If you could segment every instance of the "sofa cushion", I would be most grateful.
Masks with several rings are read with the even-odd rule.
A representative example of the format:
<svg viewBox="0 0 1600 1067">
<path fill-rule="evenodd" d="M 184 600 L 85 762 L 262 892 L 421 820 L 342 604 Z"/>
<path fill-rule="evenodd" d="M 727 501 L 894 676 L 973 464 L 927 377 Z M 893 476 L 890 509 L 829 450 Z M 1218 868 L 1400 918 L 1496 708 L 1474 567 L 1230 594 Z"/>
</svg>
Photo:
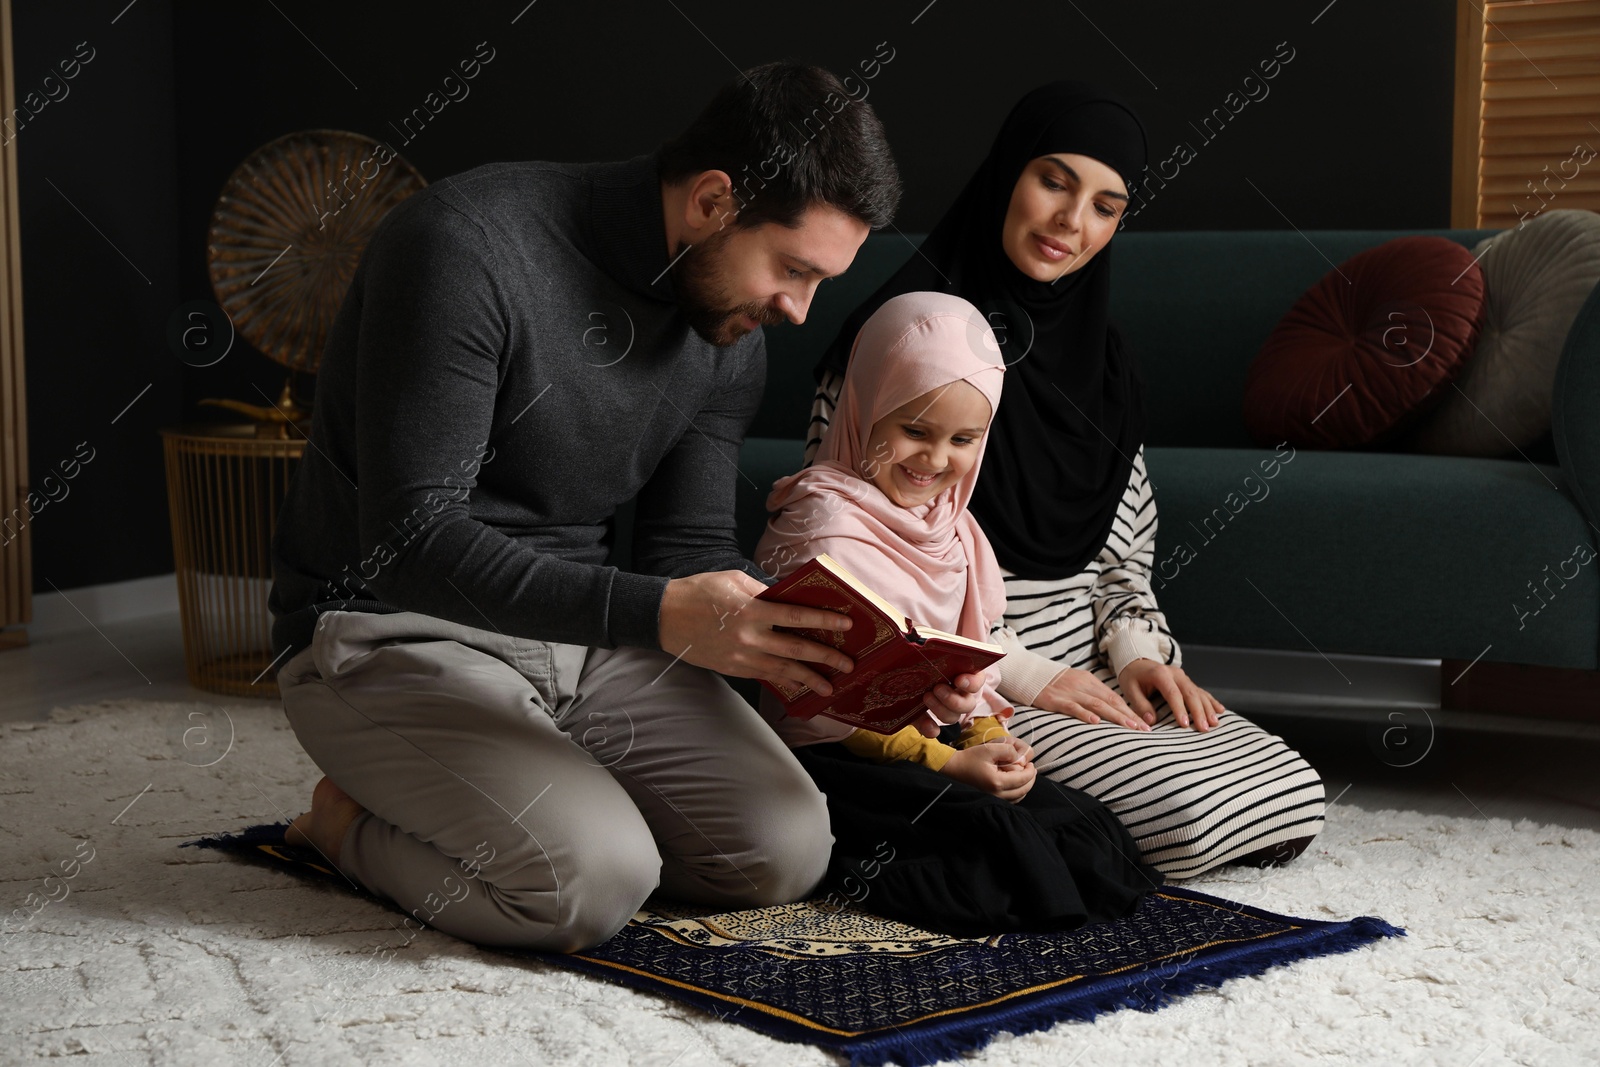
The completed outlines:
<svg viewBox="0 0 1600 1067">
<path fill-rule="evenodd" d="M 1382 447 L 1394 440 L 1440 397 L 1439 392 L 1458 375 L 1479 334 L 1484 314 L 1484 284 L 1470 252 L 1454 241 L 1432 236 L 1409 236 L 1392 240 L 1347 259 L 1302 295 L 1269 336 L 1246 376 L 1243 407 L 1246 426 L 1257 443 L 1272 446 L 1285 441 L 1302 448 Z"/>
<path fill-rule="evenodd" d="M 1510 460 L 1357 452 L 1145 447 L 1158 518 L 1151 586 L 1179 641 L 1210 645 L 1472 660 L 1490 644 L 1485 660 L 1595 669 L 1600 628 L 1600 560 L 1578 563 L 1573 549 L 1598 542 L 1566 491 L 1561 468 Z M 741 451 L 738 497 L 739 543 L 751 555 L 766 523 L 764 501 L 773 481 L 800 468 L 800 441 L 749 438 Z"/>
<path fill-rule="evenodd" d="M 1480 243 L 1475 250 L 1486 286 L 1486 320 L 1474 352 L 1456 383 L 1416 429 L 1410 444 L 1417 451 L 1439 454 L 1505 456 L 1532 445 L 1550 429 L 1553 385 L 1566 338 L 1580 309 L 1600 278 L 1600 216 L 1590 210 L 1554 210 Z"/>
<path fill-rule="evenodd" d="M 1455 658 L 1596 669 L 1596 633 L 1600 631 L 1600 561 L 1593 558 L 1594 533 L 1566 493 L 1560 468 L 1514 460 L 1356 452 L 1146 447 L 1146 459 L 1158 514 L 1151 585 L 1179 643 L 1428 658 Z"/>
</svg>

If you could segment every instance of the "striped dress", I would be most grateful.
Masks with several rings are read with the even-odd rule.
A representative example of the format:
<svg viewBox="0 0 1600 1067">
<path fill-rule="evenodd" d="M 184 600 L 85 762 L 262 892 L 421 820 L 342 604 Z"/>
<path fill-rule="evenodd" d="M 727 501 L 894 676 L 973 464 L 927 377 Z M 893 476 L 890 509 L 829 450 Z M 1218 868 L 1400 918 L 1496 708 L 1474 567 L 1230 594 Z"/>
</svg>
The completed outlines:
<svg viewBox="0 0 1600 1067">
<path fill-rule="evenodd" d="M 1037 771 L 1063 784 L 1089 793 L 1110 808 L 1140 845 L 1145 861 L 1173 880 L 1191 878 L 1224 863 L 1244 861 L 1280 862 L 1295 857 L 1322 828 L 1326 794 L 1318 773 L 1281 739 L 1228 709 L 1206 733 L 1179 726 L 1159 691 L 1148 696 L 1159 717 L 1149 733 L 1106 722 L 1091 724 L 1069 715 L 1041 710 L 1027 704 L 1062 667 L 1088 671 L 1121 696 L 1118 674 L 1128 661 L 1145 657 L 1180 668 L 1182 656 L 1149 585 L 1158 519 L 1140 448 L 1105 547 L 1081 574 L 1058 580 L 1028 580 L 1005 571 L 1008 609 L 990 637 L 1007 649 L 1001 693 L 1017 707 L 1008 729 L 1034 747 Z M 811 463 L 837 400 L 842 378 L 829 372 L 815 395 L 804 462 Z"/>
</svg>

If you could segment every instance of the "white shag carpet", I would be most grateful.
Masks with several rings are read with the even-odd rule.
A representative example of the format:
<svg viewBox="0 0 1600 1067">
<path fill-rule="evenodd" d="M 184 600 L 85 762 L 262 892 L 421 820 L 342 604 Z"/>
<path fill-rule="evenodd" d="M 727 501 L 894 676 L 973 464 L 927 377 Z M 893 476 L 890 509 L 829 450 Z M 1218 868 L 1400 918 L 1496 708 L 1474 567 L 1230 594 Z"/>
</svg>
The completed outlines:
<svg viewBox="0 0 1600 1067">
<path fill-rule="evenodd" d="M 319 776 L 276 705 L 109 701 L 54 711 L 49 723 L 6 724 L 0 732 L 0 911 L 10 918 L 0 929 L 0 1063 L 67 1055 L 82 1064 L 236 1064 L 257 1067 L 355 1064 L 839 1064 L 815 1047 L 782 1043 L 674 1002 L 552 967 L 483 950 L 429 929 L 407 941 L 394 913 L 356 896 L 178 842 L 299 814 Z M 1183 884 L 1286 914 L 1329 920 L 1371 913 L 1408 930 L 1408 936 L 1235 979 L 1154 1013 L 1126 1010 L 1024 1036 L 1000 1035 L 969 1060 L 998 1065 L 1036 1065 L 1449 1064 L 1453 1067 L 1590 1064 L 1600 1061 L 1600 904 L 1595 890 L 1600 833 L 1521 821 L 1454 818 L 1336 804 L 1312 849 L 1283 869 L 1230 868 Z"/>
</svg>

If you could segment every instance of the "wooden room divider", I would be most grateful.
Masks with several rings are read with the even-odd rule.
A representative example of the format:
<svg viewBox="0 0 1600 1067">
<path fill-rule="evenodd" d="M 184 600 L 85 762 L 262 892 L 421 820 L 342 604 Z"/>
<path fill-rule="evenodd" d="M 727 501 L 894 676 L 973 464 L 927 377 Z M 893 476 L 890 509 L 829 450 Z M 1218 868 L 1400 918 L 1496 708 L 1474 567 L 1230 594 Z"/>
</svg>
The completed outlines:
<svg viewBox="0 0 1600 1067">
<path fill-rule="evenodd" d="M 29 494 L 27 435 L 16 142 L 14 137 L 0 149 L 0 649 L 27 644 L 28 634 L 20 625 L 32 621 L 31 525 L 26 501 Z M 0 116 L 10 116 L 17 105 L 15 95 L 11 8 L 10 0 L 0 0 Z"/>
</svg>

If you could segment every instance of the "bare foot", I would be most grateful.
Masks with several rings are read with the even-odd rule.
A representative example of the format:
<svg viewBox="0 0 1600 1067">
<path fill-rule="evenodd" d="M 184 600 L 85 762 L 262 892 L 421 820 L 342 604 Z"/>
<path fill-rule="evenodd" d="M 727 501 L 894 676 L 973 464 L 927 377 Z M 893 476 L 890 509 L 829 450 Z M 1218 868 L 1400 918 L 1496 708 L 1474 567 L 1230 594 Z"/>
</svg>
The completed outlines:
<svg viewBox="0 0 1600 1067">
<path fill-rule="evenodd" d="M 354 818 L 366 810 L 335 784 L 330 777 L 323 776 L 314 788 L 311 810 L 294 819 L 285 832 L 285 842 L 290 846 L 315 848 L 332 863 L 337 864 L 344 835 Z"/>
</svg>

